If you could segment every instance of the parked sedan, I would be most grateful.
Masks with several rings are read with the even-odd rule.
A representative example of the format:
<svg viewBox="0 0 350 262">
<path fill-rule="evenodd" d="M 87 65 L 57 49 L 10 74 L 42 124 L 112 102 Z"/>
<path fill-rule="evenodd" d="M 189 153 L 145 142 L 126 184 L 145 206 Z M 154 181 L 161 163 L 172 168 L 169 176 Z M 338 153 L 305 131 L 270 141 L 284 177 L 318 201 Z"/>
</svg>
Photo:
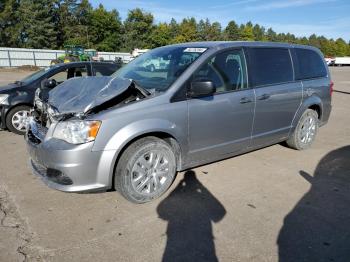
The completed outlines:
<svg viewBox="0 0 350 262">
<path fill-rule="evenodd" d="M 44 79 L 52 80 L 58 84 L 62 83 L 66 80 L 74 77 L 91 76 L 108 76 L 115 72 L 119 67 L 121 66 L 115 63 L 97 62 L 72 62 L 74 63 L 61 64 L 55 65 L 41 70 L 34 73 L 19 81 L 0 87 L 0 129 L 8 129 L 13 132 L 19 134 L 24 134 L 26 130 L 26 126 L 30 109 L 32 108 L 36 89 L 40 87 L 41 83 Z"/>
</svg>

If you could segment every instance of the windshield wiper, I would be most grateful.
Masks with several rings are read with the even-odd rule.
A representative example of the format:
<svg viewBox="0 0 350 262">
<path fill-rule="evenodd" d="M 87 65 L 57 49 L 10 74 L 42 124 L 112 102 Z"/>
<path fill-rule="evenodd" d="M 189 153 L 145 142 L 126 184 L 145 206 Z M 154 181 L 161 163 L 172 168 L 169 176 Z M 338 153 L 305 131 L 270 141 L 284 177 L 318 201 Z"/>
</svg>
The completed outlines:
<svg viewBox="0 0 350 262">
<path fill-rule="evenodd" d="M 22 85 L 23 82 L 22 81 L 18 81 L 18 80 L 13 83 L 15 84 Z"/>
<path fill-rule="evenodd" d="M 137 83 L 136 82 L 135 80 L 132 80 L 133 83 L 136 89 L 137 89 L 146 97 L 151 96 L 149 95 L 153 94 L 146 89 L 142 87 Z"/>
</svg>

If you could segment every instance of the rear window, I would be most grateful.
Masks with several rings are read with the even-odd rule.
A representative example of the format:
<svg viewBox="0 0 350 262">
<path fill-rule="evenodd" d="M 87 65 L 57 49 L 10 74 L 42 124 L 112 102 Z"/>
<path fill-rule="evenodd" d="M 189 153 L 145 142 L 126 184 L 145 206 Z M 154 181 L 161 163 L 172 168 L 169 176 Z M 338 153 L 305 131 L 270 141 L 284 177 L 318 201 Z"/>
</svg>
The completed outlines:
<svg viewBox="0 0 350 262">
<path fill-rule="evenodd" d="M 282 48 L 249 48 L 250 75 L 250 79 L 253 86 L 259 86 L 275 84 L 283 83 L 293 81 L 293 72 L 292 63 L 290 57 L 289 50 Z"/>
<path fill-rule="evenodd" d="M 327 73 L 323 60 L 319 54 L 312 50 L 297 48 L 295 48 L 295 59 L 294 57 L 295 63 L 295 69 L 296 79 L 301 80 L 301 79 L 305 79 L 323 77 L 327 76 Z"/>
</svg>

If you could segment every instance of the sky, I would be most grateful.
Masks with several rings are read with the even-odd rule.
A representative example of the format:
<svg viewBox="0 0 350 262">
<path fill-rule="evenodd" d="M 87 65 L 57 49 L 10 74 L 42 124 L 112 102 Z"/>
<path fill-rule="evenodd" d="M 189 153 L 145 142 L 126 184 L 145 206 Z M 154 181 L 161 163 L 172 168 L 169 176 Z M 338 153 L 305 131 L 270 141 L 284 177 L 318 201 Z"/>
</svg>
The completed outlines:
<svg viewBox="0 0 350 262">
<path fill-rule="evenodd" d="M 212 22 L 220 22 L 224 28 L 230 20 L 234 20 L 238 24 L 250 21 L 261 25 L 267 28 L 272 27 L 276 32 L 283 33 L 289 32 L 299 36 L 309 36 L 313 33 L 335 39 L 341 37 L 347 41 L 350 41 L 350 0 L 243 0 L 178 0 L 152 0 L 148 1 L 136 0 L 89 0 L 95 8 L 101 3 L 109 10 L 113 9 L 117 9 L 122 19 L 126 18 L 128 10 L 136 8 L 140 8 L 153 14 L 155 18 L 155 22 L 168 22 L 173 18 L 180 22 L 183 18 L 194 17 L 198 20 L 208 18 Z"/>
</svg>

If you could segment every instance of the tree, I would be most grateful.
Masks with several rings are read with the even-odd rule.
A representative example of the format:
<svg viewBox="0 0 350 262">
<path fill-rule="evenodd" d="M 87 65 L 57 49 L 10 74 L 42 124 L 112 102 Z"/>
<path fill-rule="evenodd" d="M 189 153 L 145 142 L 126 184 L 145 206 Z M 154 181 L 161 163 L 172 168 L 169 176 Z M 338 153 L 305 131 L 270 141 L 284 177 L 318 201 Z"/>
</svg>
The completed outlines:
<svg viewBox="0 0 350 262">
<path fill-rule="evenodd" d="M 348 44 L 341 38 L 339 38 L 335 41 L 336 53 L 339 56 L 346 56 L 349 52 L 348 48 L 349 48 Z"/>
<path fill-rule="evenodd" d="M 91 13 L 93 9 L 88 0 L 76 1 L 78 0 L 57 0 L 57 6 L 53 12 L 54 13 L 56 30 L 57 32 L 57 43 L 58 47 L 62 47 L 67 44 L 75 44 L 84 46 L 89 47 L 89 29 L 91 17 Z"/>
<path fill-rule="evenodd" d="M 198 41 L 197 30 L 197 24 L 195 18 L 191 17 L 193 18 L 185 19 L 184 18 L 179 26 L 179 28 L 178 35 L 176 36 L 175 37 L 172 42 L 174 43 L 189 42 Z"/>
<path fill-rule="evenodd" d="M 152 48 L 157 47 L 163 46 L 169 44 L 171 41 L 171 33 L 170 26 L 166 23 L 159 23 L 152 32 L 151 37 Z"/>
<path fill-rule="evenodd" d="M 236 41 L 240 39 L 240 31 L 238 25 L 234 22 L 236 21 L 230 21 L 224 30 L 223 36 L 224 34 L 224 39 L 230 41 Z"/>
<path fill-rule="evenodd" d="M 90 11 L 89 24 L 87 28 L 88 39 L 92 46 L 98 50 L 111 51 L 116 51 L 121 49 L 122 45 L 122 23 L 118 12 L 114 8 L 112 11 L 108 11 L 100 4 L 98 8 Z"/>
<path fill-rule="evenodd" d="M 253 29 L 251 22 L 249 22 L 245 25 L 241 25 L 240 29 L 240 40 L 247 41 L 252 41 L 254 40 L 254 36 Z"/>
<path fill-rule="evenodd" d="M 271 28 L 270 27 L 267 31 L 266 36 L 268 41 L 277 41 L 277 35 L 275 31 Z"/>
<path fill-rule="evenodd" d="M 320 49 L 325 56 L 350 56 L 350 43 L 341 38 L 335 40 L 313 34 L 307 37 L 297 37 L 293 34 L 286 32 L 276 33 L 272 28 L 266 29 L 261 25 L 248 22 L 239 26 L 235 21 L 231 20 L 222 32 L 221 23 L 215 22 L 211 23 L 208 19 L 202 19 L 197 23 L 195 18 L 186 18 L 178 23 L 173 17 L 169 23 L 162 22 L 155 25 L 153 15 L 138 8 L 129 11 L 126 20 L 122 22 L 117 10 L 106 10 L 103 5 L 93 8 L 88 0 L 0 0 L 0 46 L 46 48 L 62 48 L 66 44 L 78 44 L 88 48 L 95 48 L 101 51 L 131 51 L 135 48 L 151 48 L 174 43 L 197 41 L 209 41 L 226 40 L 235 41 L 239 40 L 260 41 L 276 41 L 314 46 Z"/>
<path fill-rule="evenodd" d="M 267 39 L 265 35 L 265 28 L 260 26 L 261 25 L 255 24 L 253 28 L 254 40 L 259 41 L 266 41 Z"/>
<path fill-rule="evenodd" d="M 130 51 L 136 48 L 150 48 L 151 46 L 150 42 L 150 38 L 153 28 L 153 14 L 145 12 L 138 8 L 135 9 L 130 10 L 124 24 L 125 31 L 124 32 L 124 49 Z"/>
<path fill-rule="evenodd" d="M 14 0 L 6 0 L 4 1 L 2 0 L 0 6 L 0 46 L 17 46 L 21 43 L 19 43 L 20 39 L 20 30 L 18 24 L 19 18 L 18 13 L 17 11 L 19 6 L 18 1 Z"/>
<path fill-rule="evenodd" d="M 201 19 L 197 25 L 197 40 L 200 41 L 214 41 L 221 40 L 221 27 L 220 23 L 216 22 L 215 22 L 211 24 L 208 18 L 205 21 Z"/>
<path fill-rule="evenodd" d="M 56 47 L 56 37 L 55 26 L 51 15 L 51 11 L 53 8 L 53 1 L 47 0 L 38 0 L 34 1 L 30 0 L 21 0 L 19 7 L 17 11 L 20 18 L 19 23 L 19 27 L 21 31 L 19 38 L 20 38 L 20 45 L 24 47 L 31 48 L 52 48 Z"/>
<path fill-rule="evenodd" d="M 314 34 L 313 34 L 309 37 L 308 41 L 309 45 L 311 45 L 320 49 L 321 47 L 320 41 L 319 41 L 318 37 Z"/>
</svg>

